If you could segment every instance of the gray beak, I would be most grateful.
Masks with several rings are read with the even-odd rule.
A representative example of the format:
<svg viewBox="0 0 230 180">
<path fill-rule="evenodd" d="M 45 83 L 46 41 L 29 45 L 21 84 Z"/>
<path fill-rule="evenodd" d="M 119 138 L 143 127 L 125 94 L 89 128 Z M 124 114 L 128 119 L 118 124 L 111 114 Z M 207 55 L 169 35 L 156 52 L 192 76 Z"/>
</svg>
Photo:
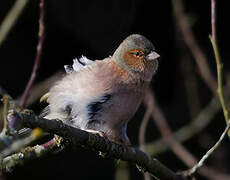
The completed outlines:
<svg viewBox="0 0 230 180">
<path fill-rule="evenodd" d="M 154 51 L 152 51 L 146 56 L 146 60 L 152 60 L 156 59 L 160 57 L 161 56 Z"/>
</svg>

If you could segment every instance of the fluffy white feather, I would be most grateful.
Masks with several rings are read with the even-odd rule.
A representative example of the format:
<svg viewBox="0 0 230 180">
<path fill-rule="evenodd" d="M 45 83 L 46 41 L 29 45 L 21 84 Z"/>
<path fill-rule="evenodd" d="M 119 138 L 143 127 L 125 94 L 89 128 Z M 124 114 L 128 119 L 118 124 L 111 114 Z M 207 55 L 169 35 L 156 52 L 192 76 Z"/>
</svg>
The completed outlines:
<svg viewBox="0 0 230 180">
<path fill-rule="evenodd" d="M 64 68 L 67 74 L 71 74 L 74 70 L 76 72 L 82 70 L 82 69 L 87 67 L 95 62 L 95 61 L 89 59 L 85 56 L 82 55 L 82 57 L 78 59 L 79 58 L 75 58 L 74 57 L 72 66 L 68 65 L 64 65 Z"/>
</svg>

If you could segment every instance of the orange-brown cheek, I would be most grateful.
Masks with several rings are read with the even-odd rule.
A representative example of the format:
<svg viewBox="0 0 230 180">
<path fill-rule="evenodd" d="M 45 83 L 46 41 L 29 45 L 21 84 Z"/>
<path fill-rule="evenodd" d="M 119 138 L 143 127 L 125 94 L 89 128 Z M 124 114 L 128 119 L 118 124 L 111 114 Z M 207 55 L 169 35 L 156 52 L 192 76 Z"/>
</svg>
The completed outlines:
<svg viewBox="0 0 230 180">
<path fill-rule="evenodd" d="M 143 71 L 144 69 L 145 63 L 143 58 L 134 57 L 131 53 L 130 55 L 128 52 L 124 54 L 123 58 L 125 62 L 126 65 L 136 71 Z"/>
</svg>

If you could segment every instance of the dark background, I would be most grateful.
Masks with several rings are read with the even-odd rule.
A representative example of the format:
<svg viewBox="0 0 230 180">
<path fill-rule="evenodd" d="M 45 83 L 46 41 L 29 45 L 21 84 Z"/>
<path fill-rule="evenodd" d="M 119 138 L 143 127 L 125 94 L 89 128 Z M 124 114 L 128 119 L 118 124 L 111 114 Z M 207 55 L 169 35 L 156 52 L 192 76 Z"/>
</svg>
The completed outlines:
<svg viewBox="0 0 230 180">
<path fill-rule="evenodd" d="M 159 104 L 170 125 L 174 131 L 191 120 L 187 105 L 183 69 L 183 62 L 188 60 L 181 58 L 180 49 L 178 43 L 178 36 L 181 40 L 181 35 L 177 33 L 172 11 L 171 1 L 111 0 L 101 0 L 97 1 L 89 0 L 70 0 L 66 1 L 49 0 L 45 2 L 45 40 L 41 63 L 36 82 L 44 80 L 59 70 L 66 64 L 72 64 L 72 59 L 84 55 L 91 59 L 102 59 L 112 54 L 122 40 L 127 36 L 134 33 L 142 34 L 152 41 L 161 57 L 159 69 L 152 83 Z M 23 13 L 0 49 L 0 85 L 6 89 L 14 98 L 22 93 L 29 78 L 35 58 L 37 41 L 39 9 L 39 1 L 35 0 L 29 2 Z M 101 158 L 93 153 L 83 149 L 73 150 L 69 149 L 61 153 L 33 161 L 22 168 L 18 168 L 12 174 L 7 175 L 7 179 L 14 179 L 18 178 L 29 179 L 36 177 L 62 179 L 72 177 L 76 179 L 113 179 L 116 165 L 113 160 Z M 201 47 L 207 55 L 212 72 L 216 73 L 216 67 L 210 42 L 208 36 L 211 32 L 210 19 L 210 0 L 185 1 L 186 13 L 192 24 L 192 28 Z M 218 138 L 225 126 L 224 119 L 220 112 L 207 128 L 184 144 L 199 159 Z M 229 53 L 228 48 L 229 26 L 229 16 L 226 11 L 228 7 L 224 1 L 217 1 L 217 31 L 218 41 L 225 72 L 229 70 Z M 206 106 L 212 97 L 211 93 L 199 76 L 194 62 L 189 50 L 185 46 L 183 50 L 187 55 L 198 82 L 198 87 L 201 107 Z M 211 165 L 224 172 L 229 172 L 229 155 L 226 153 L 229 141 L 225 141 L 225 145 L 221 147 L 208 161 Z M 141 120 L 146 109 L 142 105 L 128 127 L 128 134 L 133 144 L 138 146 L 138 132 Z M 175 171 L 182 170 L 187 168 L 170 150 L 158 156 L 159 160 Z M 160 134 L 153 122 L 150 121 L 146 138 L 149 143 L 158 138 Z M 13 0 L 0 1 L 0 23 L 14 2 Z M 136 170 L 135 166 L 131 166 L 131 179 L 141 179 L 143 175 Z M 43 107 L 37 102 L 30 107 L 38 114 Z M 205 144 L 205 137 L 211 141 Z"/>
</svg>

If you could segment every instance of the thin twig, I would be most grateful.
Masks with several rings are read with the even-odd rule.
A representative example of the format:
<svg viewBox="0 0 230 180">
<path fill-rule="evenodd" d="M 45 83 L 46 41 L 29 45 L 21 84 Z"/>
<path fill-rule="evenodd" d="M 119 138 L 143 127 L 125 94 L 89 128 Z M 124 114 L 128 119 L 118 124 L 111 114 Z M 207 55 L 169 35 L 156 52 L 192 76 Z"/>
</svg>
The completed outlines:
<svg viewBox="0 0 230 180">
<path fill-rule="evenodd" d="M 199 95 L 198 86 L 198 81 L 196 72 L 193 70 L 195 70 L 195 66 L 193 62 L 192 58 L 189 53 L 185 43 L 184 42 L 180 37 L 180 33 L 178 28 L 175 28 L 176 40 L 176 42 L 180 51 L 179 50 L 180 59 L 181 59 L 180 63 L 180 67 L 182 74 L 183 72 L 183 77 L 186 95 L 186 98 L 189 111 L 190 119 L 194 119 L 197 114 L 201 111 L 201 107 Z"/>
<path fill-rule="evenodd" d="M 45 79 L 45 80 L 34 85 L 33 86 L 30 91 L 30 95 L 27 100 L 26 105 L 28 106 L 35 102 L 37 99 L 42 98 L 40 97 L 49 91 L 49 90 L 55 83 L 56 82 L 62 77 L 64 73 L 61 71 L 59 71 L 57 72 L 51 76 Z M 22 96 L 20 96 L 15 99 L 18 101 L 19 101 Z"/>
<path fill-rule="evenodd" d="M 190 176 L 191 175 L 194 174 L 197 170 L 198 168 L 202 167 L 205 161 L 219 146 L 222 142 L 227 132 L 229 132 L 229 138 L 230 136 L 230 131 L 228 131 L 230 127 L 229 118 L 229 113 L 226 106 L 224 97 L 223 92 L 223 81 L 222 72 L 223 64 L 222 64 L 218 48 L 216 41 L 216 37 L 215 20 L 216 16 L 215 7 L 215 0 L 211 0 L 211 12 L 212 36 L 209 36 L 213 47 L 216 60 L 217 67 L 217 71 L 218 85 L 217 91 L 219 98 L 224 114 L 225 119 L 227 124 L 227 126 L 219 139 L 211 149 L 206 152 L 206 153 L 201 159 L 193 168 L 188 171 Z"/>
<path fill-rule="evenodd" d="M 212 37 L 215 41 L 216 39 L 216 4 L 215 0 L 211 0 L 211 21 L 212 33 Z"/>
<path fill-rule="evenodd" d="M 146 102 L 146 101 L 144 102 L 146 106 L 150 105 L 152 106 L 151 110 L 152 108 L 152 116 L 155 122 L 163 137 L 167 138 L 167 137 L 171 136 L 171 131 L 164 116 L 156 102 L 155 97 L 153 90 L 152 90 L 149 88 L 148 87 L 146 94 L 147 97 L 145 99 L 151 102 Z"/>
<path fill-rule="evenodd" d="M 3 117 L 3 121 L 4 125 L 3 123 L 3 128 L 0 135 L 1 137 L 6 135 L 8 132 L 8 124 L 7 117 L 9 105 L 9 96 L 7 95 L 3 95 L 3 114 L 2 112 Z"/>
<path fill-rule="evenodd" d="M 50 154 L 58 150 L 58 151 L 62 150 L 63 142 L 59 140 L 61 139 L 55 138 L 50 141 L 49 145 L 46 144 L 38 145 L 31 147 L 27 147 L 20 152 L 6 157 L 7 158 L 2 159 L 2 164 L 4 166 L 0 168 L 3 168 L 5 172 L 12 172 L 16 166 L 21 166 L 23 165 L 27 162 L 40 157 L 43 156 L 43 157 L 48 154 Z"/>
<path fill-rule="evenodd" d="M 204 163 L 207 158 L 209 158 L 209 157 L 219 146 L 222 142 L 224 138 L 230 127 L 230 123 L 228 123 L 224 131 L 221 135 L 219 139 L 211 149 L 209 149 L 206 153 L 201 159 L 193 168 L 189 170 L 189 175 L 191 175 L 195 173 L 198 169 L 199 168 L 202 166 L 203 166 Z"/>
<path fill-rule="evenodd" d="M 29 0 L 17 0 L 14 4 L 12 8 L 10 10 L 7 15 L 2 22 L 0 26 L 0 48 L 7 36 L 10 31 L 15 24 L 17 20 L 20 16 L 24 9 L 28 1 Z"/>
<path fill-rule="evenodd" d="M 229 118 L 229 112 L 226 105 L 224 97 L 223 88 L 223 65 L 222 61 L 220 57 L 218 46 L 216 40 L 216 17 L 215 0 L 211 0 L 211 18 L 212 36 L 209 36 L 212 46 L 214 51 L 217 68 L 217 74 L 218 86 L 217 91 L 219 98 L 223 111 L 226 123 L 228 124 Z M 230 138 L 230 132 L 229 130 L 228 135 Z"/>
<path fill-rule="evenodd" d="M 152 105 L 152 116 L 156 124 L 162 135 L 166 140 L 172 150 L 183 162 L 189 166 L 193 166 L 196 162 L 196 160 L 192 155 L 192 154 L 187 151 L 172 135 L 172 132 L 168 124 L 166 119 L 163 114 L 155 99 L 154 93 L 149 88 L 146 94 L 149 97 L 145 99 L 147 99 L 152 103 L 148 103 Z"/>
<path fill-rule="evenodd" d="M 216 114 L 216 113 L 220 111 L 221 107 L 221 106 L 218 102 L 218 97 L 215 96 L 210 102 L 191 122 L 180 128 L 175 132 L 172 135 L 177 141 L 182 142 L 186 141 L 203 130 L 209 124 Z M 160 153 L 165 152 L 169 147 L 167 143 L 167 140 L 163 139 L 159 139 L 161 140 L 158 140 L 153 143 L 149 143 L 145 145 L 145 149 L 147 153 L 147 154 L 151 154 L 156 155 Z M 230 97 L 229 89 L 227 85 L 224 87 L 224 91 L 226 95 L 227 99 L 229 99 Z"/>
<path fill-rule="evenodd" d="M 23 107 L 25 104 L 28 98 L 30 90 L 35 80 L 38 69 L 40 62 L 42 52 L 44 37 L 44 27 L 45 29 L 44 22 L 44 12 L 45 14 L 44 5 L 44 0 L 40 0 L 40 10 L 39 25 L 38 40 L 37 51 L 35 61 L 31 75 L 29 80 L 27 84 L 21 99 L 19 104 Z"/>
<path fill-rule="evenodd" d="M 210 38 L 213 48 L 216 60 L 217 68 L 218 85 L 217 91 L 219 98 L 223 111 L 226 123 L 228 124 L 229 118 L 229 112 L 226 105 L 224 97 L 223 88 L 223 71 L 222 73 L 223 66 L 220 56 L 217 44 L 215 39 L 212 39 L 214 38 L 210 36 Z M 228 134 L 230 138 L 230 130 L 228 133 Z"/>
<path fill-rule="evenodd" d="M 32 142 L 36 140 L 41 137 L 42 134 L 42 130 L 40 128 L 36 128 L 32 131 L 31 135 L 23 139 L 20 139 L 15 141 L 8 147 L 2 151 L 0 153 L 1 157 L 3 157 L 3 158 L 9 155 L 18 151 L 22 148 L 23 148 Z"/>
<path fill-rule="evenodd" d="M 208 61 L 204 53 L 201 48 L 197 42 L 193 33 L 188 22 L 185 14 L 184 13 L 183 1 L 181 0 L 172 0 L 173 9 L 176 21 L 182 33 L 184 41 L 190 50 L 192 54 L 199 69 L 199 70 L 201 77 L 210 89 L 214 95 L 216 95 L 217 83 L 215 78 L 211 72 L 209 68 Z"/>
<path fill-rule="evenodd" d="M 61 70 L 51 76 L 47 78 L 43 81 L 36 84 L 31 88 L 30 92 L 31 96 L 29 96 L 26 104 L 29 106 L 30 105 L 33 103 L 43 95 L 49 91 L 50 87 L 52 87 L 52 85 L 62 77 L 63 73 Z M 4 88 L 0 87 L 0 95 L 8 94 L 6 95 L 10 96 L 9 95 Z M 12 102 L 13 100 L 11 99 L 11 103 L 15 103 L 15 106 L 20 106 L 16 103 L 20 100 L 21 96 L 18 96 L 14 102 Z M 2 107 L 0 107 L 0 112 L 2 112 Z"/>
<path fill-rule="evenodd" d="M 174 137 L 169 126 L 168 125 L 166 119 L 160 109 L 155 100 L 154 93 L 149 89 L 148 88 L 147 95 L 149 97 L 145 98 L 149 100 L 147 101 L 152 101 L 151 105 L 152 104 L 153 105 L 152 110 L 153 108 L 153 113 L 152 115 L 165 141 L 176 155 L 188 166 L 191 167 L 195 165 L 198 161 L 185 147 L 181 145 L 177 139 L 175 138 Z M 208 178 L 214 180 L 219 180 L 220 176 L 223 179 L 227 179 L 230 177 L 227 175 L 225 175 L 216 171 L 210 168 L 206 168 L 205 166 L 200 169 L 199 173 Z M 214 172 L 215 171 L 215 173 L 211 173 L 209 172 Z M 188 175 L 187 172 L 186 175 Z M 164 146 L 166 145 L 161 145 Z"/>
</svg>

